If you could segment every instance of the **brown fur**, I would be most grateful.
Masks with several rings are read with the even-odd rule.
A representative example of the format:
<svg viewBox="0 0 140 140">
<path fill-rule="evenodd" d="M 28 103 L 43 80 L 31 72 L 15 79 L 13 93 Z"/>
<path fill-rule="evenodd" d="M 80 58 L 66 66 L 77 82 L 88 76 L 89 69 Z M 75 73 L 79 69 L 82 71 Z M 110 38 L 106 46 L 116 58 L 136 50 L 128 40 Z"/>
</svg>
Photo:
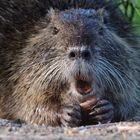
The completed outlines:
<svg viewBox="0 0 140 140">
<path fill-rule="evenodd" d="M 140 108 L 140 99 L 139 95 L 140 90 L 139 83 L 140 76 L 139 59 L 139 52 L 138 43 L 129 26 L 124 26 L 128 24 L 127 19 L 122 19 L 117 9 L 115 15 L 109 4 L 95 4 L 94 1 L 82 1 L 76 4 L 72 1 L 70 7 L 68 2 L 63 1 L 54 3 L 50 1 L 41 0 L 35 1 L 29 0 L 27 5 L 25 0 L 18 2 L 17 0 L 7 1 L 2 0 L 0 3 L 0 71 L 0 117 L 8 119 L 20 119 L 28 123 L 46 124 L 54 126 L 63 124 L 63 115 L 68 108 L 77 109 L 80 102 L 83 96 L 77 92 L 73 86 L 75 82 L 74 78 L 80 70 L 83 79 L 94 81 L 94 91 L 89 94 L 100 98 L 109 100 L 115 107 L 115 116 L 112 121 L 131 120 L 139 120 L 140 116 L 138 112 Z M 68 55 L 71 48 L 77 47 L 82 48 L 83 46 L 89 48 L 91 54 L 91 60 L 87 61 L 80 60 L 75 66 L 73 62 L 68 59 Z M 92 8 L 86 16 L 85 12 L 87 8 Z M 82 14 L 82 9 L 75 11 L 76 7 L 83 8 L 84 12 Z M 64 17 L 67 13 L 72 15 L 72 19 L 69 17 Z M 99 9 L 104 7 L 104 11 L 99 10 L 95 11 L 95 9 Z M 53 7 L 56 10 L 48 10 Z"/>
</svg>

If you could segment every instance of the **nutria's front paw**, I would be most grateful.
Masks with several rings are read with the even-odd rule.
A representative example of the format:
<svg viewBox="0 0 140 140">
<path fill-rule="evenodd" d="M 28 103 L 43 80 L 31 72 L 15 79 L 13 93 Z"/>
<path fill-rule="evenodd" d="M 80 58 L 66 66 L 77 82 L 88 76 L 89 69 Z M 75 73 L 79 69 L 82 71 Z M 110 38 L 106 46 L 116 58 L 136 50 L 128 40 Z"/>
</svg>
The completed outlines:
<svg viewBox="0 0 140 140">
<path fill-rule="evenodd" d="M 75 127 L 80 125 L 81 121 L 81 109 L 80 105 L 76 104 L 78 105 L 71 105 L 65 106 L 63 107 L 61 112 L 62 112 L 60 120 L 61 122 L 61 126 Z"/>
<path fill-rule="evenodd" d="M 93 110 L 89 113 L 89 117 L 92 122 L 101 123 L 106 123 L 111 122 L 114 116 L 114 108 L 112 104 L 113 103 L 108 102 L 110 101 L 105 100 L 102 100 L 98 101 L 96 105 L 91 109 Z"/>
</svg>

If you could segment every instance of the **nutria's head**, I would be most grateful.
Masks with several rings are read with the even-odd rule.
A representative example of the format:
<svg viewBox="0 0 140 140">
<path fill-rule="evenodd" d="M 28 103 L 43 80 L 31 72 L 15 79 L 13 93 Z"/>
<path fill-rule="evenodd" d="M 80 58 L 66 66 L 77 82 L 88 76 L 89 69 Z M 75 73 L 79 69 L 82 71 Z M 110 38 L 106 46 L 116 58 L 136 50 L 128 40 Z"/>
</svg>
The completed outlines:
<svg viewBox="0 0 140 140">
<path fill-rule="evenodd" d="M 23 61 L 24 71 L 27 71 L 29 82 L 30 80 L 30 86 L 29 90 L 41 93 L 48 92 L 52 94 L 69 94 L 76 97 L 80 97 L 91 94 L 99 96 L 103 95 L 107 92 L 116 92 L 123 93 L 126 89 L 125 85 L 129 74 L 129 64 L 128 60 L 130 51 L 130 49 L 123 39 L 121 39 L 109 24 L 111 24 L 108 13 L 102 10 L 86 9 L 71 9 L 73 10 L 59 11 L 51 10 L 47 16 L 47 21 L 43 21 L 41 25 L 43 25 L 43 29 L 40 30 L 39 33 L 32 38 L 27 46 L 24 50 L 24 63 Z"/>
</svg>

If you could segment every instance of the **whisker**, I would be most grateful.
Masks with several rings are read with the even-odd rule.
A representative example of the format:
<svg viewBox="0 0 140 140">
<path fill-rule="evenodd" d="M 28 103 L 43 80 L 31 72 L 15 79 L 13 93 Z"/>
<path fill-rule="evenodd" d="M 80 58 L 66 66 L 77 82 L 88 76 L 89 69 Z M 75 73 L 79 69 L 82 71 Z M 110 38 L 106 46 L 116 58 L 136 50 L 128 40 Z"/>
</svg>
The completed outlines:
<svg viewBox="0 0 140 140">
<path fill-rule="evenodd" d="M 96 77 L 101 83 L 102 84 L 106 82 L 107 85 L 112 88 L 116 90 L 114 91 L 118 91 L 118 90 L 122 92 L 123 93 L 124 93 L 127 86 L 125 80 L 123 76 L 122 78 L 122 73 L 106 60 L 101 58 L 99 59 L 98 60 L 98 64 L 96 69 L 95 70 L 95 75 Z M 124 77 L 124 72 L 123 75 Z M 126 79 L 126 76 L 125 77 Z"/>
</svg>

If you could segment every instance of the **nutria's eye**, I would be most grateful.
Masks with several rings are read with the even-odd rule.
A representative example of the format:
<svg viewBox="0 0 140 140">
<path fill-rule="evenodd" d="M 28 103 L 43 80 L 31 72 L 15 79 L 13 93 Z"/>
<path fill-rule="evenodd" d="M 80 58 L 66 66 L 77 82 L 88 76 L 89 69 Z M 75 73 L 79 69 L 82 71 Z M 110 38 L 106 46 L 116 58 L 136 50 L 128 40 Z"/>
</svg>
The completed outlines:
<svg viewBox="0 0 140 140">
<path fill-rule="evenodd" d="M 59 30 L 58 28 L 54 27 L 53 28 L 53 35 L 54 35 L 58 34 Z"/>
</svg>

